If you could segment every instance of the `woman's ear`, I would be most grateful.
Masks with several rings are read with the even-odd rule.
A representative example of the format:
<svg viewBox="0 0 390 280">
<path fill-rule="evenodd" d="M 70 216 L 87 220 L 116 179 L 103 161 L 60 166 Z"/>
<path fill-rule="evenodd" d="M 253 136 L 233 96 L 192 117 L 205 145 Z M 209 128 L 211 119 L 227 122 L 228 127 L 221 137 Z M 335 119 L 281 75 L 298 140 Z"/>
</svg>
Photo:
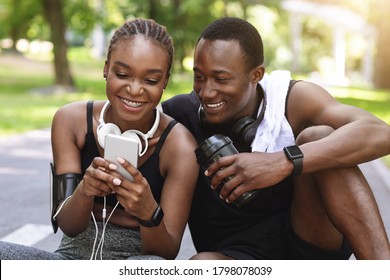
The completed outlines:
<svg viewBox="0 0 390 280">
<path fill-rule="evenodd" d="M 261 81 L 264 75 L 265 71 L 265 69 L 263 65 L 259 65 L 261 66 L 257 66 L 255 69 L 251 70 L 253 71 L 252 76 L 252 81 L 255 83 L 257 83 Z"/>
<path fill-rule="evenodd" d="M 170 73 L 168 73 L 165 80 L 163 90 L 165 90 L 168 84 L 170 76 Z"/>
<path fill-rule="evenodd" d="M 108 71 L 109 67 L 109 63 L 106 59 L 103 71 L 103 75 L 104 79 L 107 79 Z"/>
</svg>

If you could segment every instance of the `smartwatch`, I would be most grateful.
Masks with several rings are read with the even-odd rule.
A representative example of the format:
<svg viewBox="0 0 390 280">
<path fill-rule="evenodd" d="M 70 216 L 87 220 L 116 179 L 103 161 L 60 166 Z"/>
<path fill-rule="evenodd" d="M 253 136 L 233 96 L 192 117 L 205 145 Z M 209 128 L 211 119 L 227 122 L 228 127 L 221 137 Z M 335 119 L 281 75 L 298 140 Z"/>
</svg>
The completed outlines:
<svg viewBox="0 0 390 280">
<path fill-rule="evenodd" d="M 292 145 L 294 146 L 290 146 L 286 147 L 283 149 L 288 159 L 292 162 L 294 167 L 293 170 L 292 174 L 293 176 L 297 176 L 301 174 L 303 167 L 303 158 L 304 156 L 302 152 L 298 146 L 296 145 Z"/>
<path fill-rule="evenodd" d="M 157 208 L 153 214 L 151 219 L 146 221 L 138 218 L 137 219 L 140 225 L 144 226 L 145 227 L 155 227 L 159 226 L 163 218 L 164 214 L 163 210 L 162 209 L 158 203 L 158 207 Z"/>
</svg>

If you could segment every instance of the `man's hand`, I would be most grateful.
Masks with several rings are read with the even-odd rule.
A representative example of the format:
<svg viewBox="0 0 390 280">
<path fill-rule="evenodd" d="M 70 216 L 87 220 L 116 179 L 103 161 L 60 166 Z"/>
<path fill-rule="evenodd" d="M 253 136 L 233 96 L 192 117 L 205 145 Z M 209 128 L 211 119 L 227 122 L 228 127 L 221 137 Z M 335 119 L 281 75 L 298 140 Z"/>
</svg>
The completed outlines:
<svg viewBox="0 0 390 280">
<path fill-rule="evenodd" d="M 254 189 L 259 189 L 269 187 L 278 183 L 290 175 L 291 171 L 292 165 L 285 156 L 283 151 L 279 152 L 273 153 L 262 153 L 258 152 L 250 153 L 242 153 L 234 155 L 222 157 L 208 167 L 205 173 L 206 176 L 211 176 L 211 187 L 214 189 L 218 187 L 220 183 L 226 182 L 220 190 L 220 197 L 229 203 L 234 201 L 244 193 Z"/>
</svg>

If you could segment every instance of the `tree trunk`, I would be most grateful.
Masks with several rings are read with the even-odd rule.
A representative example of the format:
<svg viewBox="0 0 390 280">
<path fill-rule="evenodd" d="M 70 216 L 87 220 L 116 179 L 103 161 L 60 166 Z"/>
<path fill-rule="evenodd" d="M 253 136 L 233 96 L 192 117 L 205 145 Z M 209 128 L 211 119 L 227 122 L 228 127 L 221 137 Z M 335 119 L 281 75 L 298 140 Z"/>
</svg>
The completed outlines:
<svg viewBox="0 0 390 280">
<path fill-rule="evenodd" d="M 44 14 L 50 26 L 51 32 L 51 40 L 53 44 L 54 61 L 55 79 L 55 83 L 57 86 L 61 86 L 68 89 L 72 89 L 74 85 L 74 82 L 71 74 L 67 57 L 67 43 L 65 37 L 66 28 L 65 25 L 65 19 L 63 13 L 63 0 L 41 0 L 43 5 Z"/>
</svg>

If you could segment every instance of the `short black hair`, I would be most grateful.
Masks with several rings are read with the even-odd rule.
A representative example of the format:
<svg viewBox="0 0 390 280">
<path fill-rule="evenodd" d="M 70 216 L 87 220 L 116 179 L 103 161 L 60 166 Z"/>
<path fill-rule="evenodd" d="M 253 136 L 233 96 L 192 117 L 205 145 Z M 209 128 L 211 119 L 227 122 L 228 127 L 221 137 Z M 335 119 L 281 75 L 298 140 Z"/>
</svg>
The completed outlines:
<svg viewBox="0 0 390 280">
<path fill-rule="evenodd" d="M 213 41 L 218 40 L 229 41 L 231 40 L 238 41 L 245 55 L 249 69 L 253 69 L 258 66 L 262 65 L 264 61 L 264 54 L 262 38 L 257 29 L 247 21 L 236 17 L 223 17 L 211 23 L 207 26 L 199 37 L 198 42 L 202 39 Z"/>
</svg>

